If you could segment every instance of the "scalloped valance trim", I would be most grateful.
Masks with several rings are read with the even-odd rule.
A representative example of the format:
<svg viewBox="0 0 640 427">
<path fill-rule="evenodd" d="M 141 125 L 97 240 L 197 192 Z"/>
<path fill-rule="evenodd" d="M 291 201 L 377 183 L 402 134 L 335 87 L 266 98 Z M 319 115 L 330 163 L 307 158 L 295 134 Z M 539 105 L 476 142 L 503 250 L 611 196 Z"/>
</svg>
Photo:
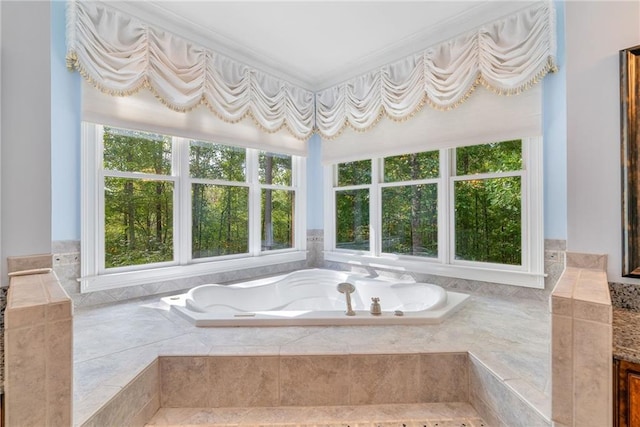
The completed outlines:
<svg viewBox="0 0 640 427">
<path fill-rule="evenodd" d="M 325 139 L 330 140 L 339 137 L 348 127 L 358 132 L 365 132 L 376 126 L 383 117 L 398 122 L 409 120 L 426 105 L 438 110 L 451 110 L 465 102 L 479 84 L 499 95 L 513 95 L 521 93 L 540 81 L 546 74 L 557 70 L 555 62 L 556 41 L 555 36 L 555 13 L 551 3 L 545 2 L 528 8 L 501 20 L 486 25 L 476 30 L 427 49 L 422 52 L 322 91 L 316 94 L 316 131 Z"/>
<path fill-rule="evenodd" d="M 249 117 L 263 132 L 275 133 L 284 129 L 297 139 L 307 140 L 314 132 L 329 140 L 339 137 L 347 127 L 362 133 L 376 126 L 383 117 L 398 122 L 409 120 L 426 105 L 439 110 L 451 110 L 465 102 L 477 86 L 481 85 L 500 95 L 514 95 L 526 90 L 538 82 L 548 73 L 556 70 L 555 12 L 550 2 L 541 3 L 378 69 L 316 93 L 305 90 L 238 62 L 99 3 L 74 0 L 67 2 L 67 67 L 78 71 L 92 86 L 109 95 L 126 96 L 134 94 L 145 88 L 151 91 L 160 102 L 174 111 L 185 112 L 204 105 L 219 119 L 228 123 L 237 123 Z"/>
<path fill-rule="evenodd" d="M 205 104 L 221 121 L 235 123 L 250 117 L 263 132 L 275 133 L 285 129 L 297 139 L 306 140 L 312 135 L 314 127 L 314 94 L 282 80 L 278 79 L 172 34 L 146 24 L 141 21 L 102 4 L 73 0 L 67 4 L 67 66 L 72 70 L 77 70 L 92 86 L 109 95 L 126 96 L 134 94 L 144 88 L 151 90 L 159 101 L 174 111 L 186 112 Z"/>
</svg>

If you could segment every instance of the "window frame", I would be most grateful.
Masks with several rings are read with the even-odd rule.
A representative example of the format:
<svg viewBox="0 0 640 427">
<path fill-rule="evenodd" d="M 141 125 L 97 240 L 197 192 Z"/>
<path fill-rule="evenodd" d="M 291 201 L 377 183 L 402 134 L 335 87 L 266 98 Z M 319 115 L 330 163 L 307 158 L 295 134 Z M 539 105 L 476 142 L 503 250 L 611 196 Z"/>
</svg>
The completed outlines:
<svg viewBox="0 0 640 427">
<path fill-rule="evenodd" d="M 261 151 L 270 152 L 274 151 L 242 147 L 225 141 L 210 141 L 215 144 L 229 145 L 246 150 L 246 167 L 245 182 L 202 179 L 190 177 L 189 144 L 194 139 L 171 134 L 172 140 L 172 175 L 158 175 L 134 172 L 106 171 L 103 167 L 103 130 L 105 125 L 82 121 L 81 170 L 81 293 L 105 290 L 230 271 L 267 266 L 306 259 L 306 158 L 291 154 L 292 168 L 291 186 L 268 185 L 259 183 L 258 170 L 258 156 Z M 160 179 L 174 183 L 173 197 L 174 201 L 173 218 L 174 234 L 173 238 L 174 256 L 172 261 L 121 267 L 105 268 L 104 225 L 105 218 L 104 181 L 105 176 L 112 176 L 139 179 Z M 249 188 L 249 232 L 248 253 L 202 258 L 193 258 L 191 244 L 191 183 L 204 182 L 225 185 L 235 185 Z M 294 192 L 294 236 L 292 248 L 265 251 L 261 251 L 261 191 L 266 186 L 273 189 L 285 189 Z M 113 126 L 123 128 L 127 126 Z"/>
<path fill-rule="evenodd" d="M 438 180 L 438 256 L 434 258 L 381 253 L 381 189 L 393 183 L 385 183 L 381 172 L 383 157 L 372 158 L 372 180 L 370 194 L 370 229 L 371 243 L 369 251 L 353 251 L 346 249 L 335 249 L 335 191 L 347 187 L 337 187 L 336 164 L 326 165 L 324 169 L 325 197 L 325 229 L 324 240 L 325 260 L 384 269 L 406 271 L 535 288 L 544 289 L 543 185 L 542 153 L 542 137 L 522 137 L 522 169 L 510 172 L 478 174 L 480 178 L 511 176 L 521 176 L 522 194 L 521 204 L 522 262 L 518 266 L 455 259 L 454 184 L 465 177 L 455 175 L 455 147 L 440 150 L 440 175 Z M 428 182 L 434 179 L 419 180 Z"/>
</svg>

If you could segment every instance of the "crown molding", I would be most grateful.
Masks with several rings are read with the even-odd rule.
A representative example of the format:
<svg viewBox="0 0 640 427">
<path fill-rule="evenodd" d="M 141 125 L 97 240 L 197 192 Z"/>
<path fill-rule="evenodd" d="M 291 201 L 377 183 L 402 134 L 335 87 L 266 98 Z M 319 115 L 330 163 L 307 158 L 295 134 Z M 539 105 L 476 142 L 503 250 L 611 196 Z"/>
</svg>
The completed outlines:
<svg viewBox="0 0 640 427">
<path fill-rule="evenodd" d="M 316 92 L 346 81 L 357 76 L 402 59 L 410 55 L 418 53 L 427 48 L 506 16 L 539 2 L 529 0 L 483 1 L 472 7 L 439 23 L 381 48 L 376 53 L 359 56 L 346 63 L 337 65 L 322 78 L 300 77 L 307 75 L 304 70 L 292 64 L 283 64 L 246 45 L 240 43 L 211 29 L 191 21 L 165 8 L 159 0 L 141 2 L 135 1 L 102 1 L 110 6 L 178 35 L 193 42 L 278 78 L 310 91 Z"/>
</svg>

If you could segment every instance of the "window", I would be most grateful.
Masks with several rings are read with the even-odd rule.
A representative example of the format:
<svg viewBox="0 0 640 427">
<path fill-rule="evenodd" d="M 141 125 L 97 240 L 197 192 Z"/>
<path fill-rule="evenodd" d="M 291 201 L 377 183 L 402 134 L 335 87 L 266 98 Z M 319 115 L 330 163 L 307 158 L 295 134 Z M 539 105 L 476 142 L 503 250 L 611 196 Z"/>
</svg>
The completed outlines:
<svg viewBox="0 0 640 427">
<path fill-rule="evenodd" d="M 329 166 L 326 203 L 334 213 L 325 229 L 326 259 L 443 275 L 535 287 L 543 287 L 542 240 L 541 140 L 537 137 L 363 160 Z"/>
<path fill-rule="evenodd" d="M 304 234 L 295 232 L 304 228 L 304 216 L 295 208 L 303 203 L 302 187 L 304 159 L 300 157 L 141 131 L 83 123 L 83 291 L 95 290 L 208 273 L 246 268 L 305 259 Z"/>
</svg>

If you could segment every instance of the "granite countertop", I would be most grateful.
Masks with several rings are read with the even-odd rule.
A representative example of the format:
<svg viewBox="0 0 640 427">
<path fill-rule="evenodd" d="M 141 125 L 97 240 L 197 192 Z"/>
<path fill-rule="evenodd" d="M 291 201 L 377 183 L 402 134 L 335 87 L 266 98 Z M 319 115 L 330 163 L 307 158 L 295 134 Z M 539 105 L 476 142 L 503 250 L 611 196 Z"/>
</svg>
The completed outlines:
<svg viewBox="0 0 640 427">
<path fill-rule="evenodd" d="M 613 312 L 613 354 L 614 358 L 640 364 L 640 312 L 614 307 Z"/>
</svg>

